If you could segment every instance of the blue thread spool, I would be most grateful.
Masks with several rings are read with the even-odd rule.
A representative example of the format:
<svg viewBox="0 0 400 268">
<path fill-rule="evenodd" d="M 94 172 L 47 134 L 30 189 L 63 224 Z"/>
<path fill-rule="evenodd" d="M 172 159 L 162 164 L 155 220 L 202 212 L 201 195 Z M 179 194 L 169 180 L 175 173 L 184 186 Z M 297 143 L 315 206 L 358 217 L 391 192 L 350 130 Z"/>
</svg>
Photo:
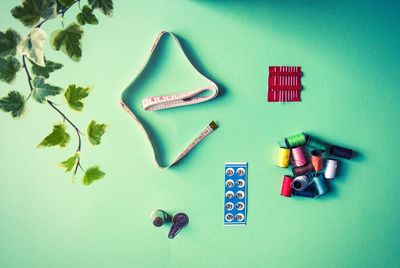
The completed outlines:
<svg viewBox="0 0 400 268">
<path fill-rule="evenodd" d="M 314 198 L 316 195 L 315 190 L 310 188 L 308 188 L 302 191 L 294 191 L 294 194 L 292 195 L 297 196 L 310 198 Z"/>
<path fill-rule="evenodd" d="M 326 182 L 324 177 L 322 173 L 320 173 L 315 177 L 313 178 L 313 182 L 316 190 L 318 194 L 318 196 L 326 194 L 328 190 Z"/>
</svg>

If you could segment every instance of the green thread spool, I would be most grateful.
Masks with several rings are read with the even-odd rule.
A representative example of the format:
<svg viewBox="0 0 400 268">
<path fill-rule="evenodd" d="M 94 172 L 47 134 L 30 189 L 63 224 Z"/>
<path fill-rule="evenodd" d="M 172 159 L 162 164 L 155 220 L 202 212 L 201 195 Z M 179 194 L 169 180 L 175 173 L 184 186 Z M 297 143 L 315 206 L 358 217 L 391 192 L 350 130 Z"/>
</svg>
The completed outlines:
<svg viewBox="0 0 400 268">
<path fill-rule="evenodd" d="M 306 135 L 303 133 L 298 133 L 300 134 L 293 135 L 286 138 L 285 139 L 285 140 L 287 147 L 291 148 L 300 146 L 306 143 Z"/>
<path fill-rule="evenodd" d="M 306 145 L 314 149 L 320 150 L 324 152 L 328 150 L 329 146 L 328 144 L 312 136 L 308 135 L 307 143 Z"/>
</svg>

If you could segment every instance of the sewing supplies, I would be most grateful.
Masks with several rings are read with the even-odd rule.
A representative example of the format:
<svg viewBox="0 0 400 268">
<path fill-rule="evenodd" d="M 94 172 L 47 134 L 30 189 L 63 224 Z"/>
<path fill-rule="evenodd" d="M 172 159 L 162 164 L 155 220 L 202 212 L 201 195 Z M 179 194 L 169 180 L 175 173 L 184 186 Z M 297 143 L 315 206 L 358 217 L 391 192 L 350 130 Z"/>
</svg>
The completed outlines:
<svg viewBox="0 0 400 268">
<path fill-rule="evenodd" d="M 305 144 L 306 142 L 307 137 L 306 136 L 304 133 L 299 133 L 285 138 L 285 142 L 288 148 L 291 148 L 300 146 Z"/>
<path fill-rule="evenodd" d="M 140 77 L 151 58 L 162 36 L 168 35 L 172 38 L 179 49 L 195 70 L 201 77 L 205 79 L 208 85 L 200 88 L 170 95 L 156 96 L 152 96 L 145 98 L 142 102 L 142 106 L 145 111 L 151 111 L 196 104 L 214 99 L 218 94 L 218 86 L 211 80 L 206 77 L 197 70 L 186 55 L 178 39 L 173 33 L 165 31 L 161 31 L 157 36 L 150 50 L 150 52 L 147 56 L 144 65 L 139 70 L 137 75 L 132 82 L 133 86 L 136 80 Z M 218 128 L 217 124 L 213 121 L 193 140 L 172 163 L 165 166 L 161 165 L 154 149 L 154 143 L 147 130 L 139 119 L 127 105 L 127 100 L 123 100 L 126 89 L 122 93 L 120 103 L 122 107 L 139 125 L 142 128 L 149 143 L 152 148 L 154 159 L 157 166 L 162 169 L 166 169 L 174 165 L 188 154 L 196 145 L 210 134 Z M 209 93 L 208 95 L 204 95 L 204 93 Z"/>
<path fill-rule="evenodd" d="M 323 161 L 322 157 L 323 151 L 316 149 L 318 150 L 312 150 L 311 153 L 311 163 L 315 171 L 319 171 L 322 170 L 323 166 Z"/>
<path fill-rule="evenodd" d="M 330 145 L 326 143 L 321 140 L 318 139 L 312 136 L 308 135 L 307 136 L 307 146 L 312 148 L 320 150 L 324 152 L 328 150 L 329 146 Z"/>
<path fill-rule="evenodd" d="M 292 185 L 293 189 L 297 191 L 302 191 L 308 187 L 311 181 L 308 175 L 302 175 L 297 177 L 293 180 Z"/>
<path fill-rule="evenodd" d="M 296 176 L 304 175 L 313 171 L 314 171 L 314 168 L 312 163 L 308 163 L 308 164 L 298 167 L 297 166 L 292 168 L 293 175 Z"/>
<path fill-rule="evenodd" d="M 339 146 L 329 144 L 313 136 L 303 133 L 299 133 L 285 138 L 284 139 L 286 147 L 280 143 L 277 165 L 280 167 L 291 167 L 293 176 L 285 175 L 282 182 L 281 195 L 287 197 L 295 196 L 312 198 L 324 195 L 329 191 L 328 181 L 332 180 L 336 175 L 338 160 L 334 158 L 327 158 L 324 168 L 324 155 L 329 155 L 349 159 L 353 156 L 353 151 Z M 287 157 L 290 159 L 286 166 Z"/>
<path fill-rule="evenodd" d="M 177 213 L 173 215 L 172 220 L 172 225 L 168 234 L 168 238 L 173 239 L 183 228 L 187 227 L 187 226 L 189 222 L 189 217 L 184 213 Z"/>
<path fill-rule="evenodd" d="M 234 225 L 239 226 L 245 225 L 247 221 L 247 189 L 248 167 L 247 162 L 229 162 L 225 164 L 225 191 L 224 214 L 224 226 L 232 226 Z"/>
<path fill-rule="evenodd" d="M 342 158 L 349 159 L 353 156 L 353 151 L 349 149 L 334 145 L 333 144 L 330 148 L 329 153 L 330 155 Z"/>
<path fill-rule="evenodd" d="M 302 72 L 301 67 L 293 66 L 269 66 L 268 91 L 267 98 L 268 102 L 297 102 L 301 101 L 300 94 L 302 89 L 301 80 Z"/>
<path fill-rule="evenodd" d="M 325 178 L 328 179 L 334 179 L 336 175 L 337 165 L 338 161 L 334 159 L 328 158 L 326 161 L 326 168 L 324 174 Z"/>
<path fill-rule="evenodd" d="M 280 167 L 287 168 L 289 164 L 290 154 L 290 149 L 285 148 L 281 147 L 280 146 L 278 153 L 278 157 L 277 166 Z"/>
<path fill-rule="evenodd" d="M 163 210 L 157 209 L 152 212 L 150 217 L 151 217 L 152 222 L 154 226 L 159 227 L 160 227 L 165 223 L 170 221 L 171 220 L 171 216 Z"/>
<path fill-rule="evenodd" d="M 291 153 L 293 158 L 293 162 L 294 166 L 299 167 L 304 166 L 307 162 L 303 153 L 302 147 L 296 147 L 291 149 Z"/>
<path fill-rule="evenodd" d="M 283 178 L 282 184 L 281 195 L 287 197 L 291 197 L 293 193 L 292 182 L 293 182 L 293 178 L 291 176 L 285 175 Z"/>
<path fill-rule="evenodd" d="M 318 194 L 318 196 L 326 194 L 328 190 L 326 182 L 324 177 L 322 173 L 318 174 L 315 174 L 317 175 L 313 177 L 313 184 Z"/>
</svg>

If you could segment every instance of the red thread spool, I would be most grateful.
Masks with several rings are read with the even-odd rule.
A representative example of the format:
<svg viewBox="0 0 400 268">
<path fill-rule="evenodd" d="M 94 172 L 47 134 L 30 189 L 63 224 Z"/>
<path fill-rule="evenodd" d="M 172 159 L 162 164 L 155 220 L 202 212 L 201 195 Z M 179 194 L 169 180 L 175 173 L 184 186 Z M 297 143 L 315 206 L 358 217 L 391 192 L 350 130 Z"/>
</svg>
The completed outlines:
<svg viewBox="0 0 400 268">
<path fill-rule="evenodd" d="M 293 192 L 293 190 L 291 186 L 293 179 L 292 177 L 288 176 L 284 176 L 283 179 L 281 193 L 281 195 L 287 197 L 291 197 Z"/>
<path fill-rule="evenodd" d="M 313 166 L 315 171 L 319 171 L 322 170 L 323 166 L 323 162 L 322 155 L 323 151 L 319 150 L 312 150 L 311 153 L 311 162 Z"/>
<path fill-rule="evenodd" d="M 301 145 L 300 147 L 296 147 L 291 149 L 292 154 L 293 158 L 294 166 L 298 167 L 303 166 L 307 163 L 307 162 L 304 156 Z"/>
</svg>

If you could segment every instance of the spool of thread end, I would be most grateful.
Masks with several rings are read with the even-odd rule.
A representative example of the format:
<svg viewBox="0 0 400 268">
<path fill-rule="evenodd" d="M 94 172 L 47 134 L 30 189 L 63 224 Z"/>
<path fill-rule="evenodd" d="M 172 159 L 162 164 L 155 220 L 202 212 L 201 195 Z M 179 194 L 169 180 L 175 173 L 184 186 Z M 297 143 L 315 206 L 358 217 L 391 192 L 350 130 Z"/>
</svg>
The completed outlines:
<svg viewBox="0 0 400 268">
<path fill-rule="evenodd" d="M 311 153 L 311 160 L 312 166 L 313 166 L 315 171 L 319 171 L 322 170 L 323 166 L 323 162 L 322 155 L 323 151 L 321 150 L 312 150 Z"/>
<path fill-rule="evenodd" d="M 157 227 L 161 227 L 163 224 L 171 219 L 171 216 L 163 210 L 159 209 L 155 210 L 151 213 L 151 218 L 153 225 Z"/>
</svg>

